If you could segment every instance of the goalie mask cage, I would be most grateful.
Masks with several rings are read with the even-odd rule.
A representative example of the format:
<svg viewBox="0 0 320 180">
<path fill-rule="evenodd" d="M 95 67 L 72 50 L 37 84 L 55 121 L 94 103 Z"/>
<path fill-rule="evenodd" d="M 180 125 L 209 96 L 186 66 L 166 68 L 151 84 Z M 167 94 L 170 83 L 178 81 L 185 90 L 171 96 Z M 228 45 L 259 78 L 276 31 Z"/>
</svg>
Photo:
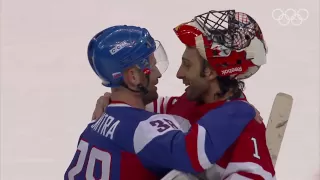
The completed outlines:
<svg viewBox="0 0 320 180">
<path fill-rule="evenodd" d="M 212 10 L 208 12 L 197 16 L 192 21 L 196 21 L 203 30 L 208 39 L 214 42 L 222 45 L 228 48 L 235 50 L 241 50 L 249 46 L 251 41 L 255 36 L 262 40 L 262 34 L 260 29 L 258 25 L 254 19 L 245 13 L 237 12 L 234 10 L 228 10 L 218 11 Z"/>
</svg>

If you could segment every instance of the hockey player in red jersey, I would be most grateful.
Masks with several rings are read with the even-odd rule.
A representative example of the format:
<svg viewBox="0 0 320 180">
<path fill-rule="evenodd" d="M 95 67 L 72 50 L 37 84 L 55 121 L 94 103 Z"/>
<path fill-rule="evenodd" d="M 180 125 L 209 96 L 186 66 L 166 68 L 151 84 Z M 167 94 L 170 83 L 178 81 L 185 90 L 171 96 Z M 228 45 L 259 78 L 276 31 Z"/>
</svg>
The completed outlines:
<svg viewBox="0 0 320 180">
<path fill-rule="evenodd" d="M 174 30 L 181 41 L 186 45 L 186 49 L 182 59 L 182 63 L 177 73 L 177 77 L 182 80 L 187 87 L 185 94 L 178 98 L 159 98 L 153 105 L 155 112 L 174 114 L 182 116 L 191 121 L 191 123 L 195 122 L 207 112 L 211 109 L 221 106 L 224 102 L 233 99 L 246 100 L 242 92 L 244 84 L 241 80 L 249 77 L 255 73 L 261 65 L 266 62 L 266 56 L 267 48 L 261 31 L 257 23 L 249 16 L 243 13 L 226 11 L 218 12 L 212 11 L 195 17 L 194 21 L 178 26 Z M 252 120 L 234 144 L 230 147 L 216 164 L 214 170 L 208 171 L 207 176 L 212 176 L 212 174 L 219 174 L 222 179 L 239 179 L 243 178 L 254 179 L 269 179 L 266 177 L 274 177 L 275 173 L 267 146 L 266 147 L 265 126 Z M 233 32 L 231 28 L 235 26 L 242 26 L 242 28 Z M 214 70 L 216 74 L 211 74 L 208 70 L 207 65 Z M 213 80 L 212 83 L 207 83 L 210 76 Z M 195 101 L 195 103 L 187 103 L 190 101 Z M 204 103 L 199 105 L 199 100 Z M 217 21 L 219 18 L 223 21 Z M 241 22 L 236 24 L 232 22 Z M 226 23 L 228 27 L 224 26 Z"/>
<path fill-rule="evenodd" d="M 226 102 L 241 100 L 246 101 L 242 92 L 244 84 L 241 80 L 249 77 L 255 73 L 266 61 L 266 56 L 267 48 L 260 29 L 257 23 L 249 16 L 243 13 L 232 11 L 211 11 L 197 16 L 190 22 L 177 26 L 174 30 L 179 38 L 186 46 L 181 65 L 177 73 L 177 77 L 182 80 L 187 87 L 186 93 L 179 97 L 160 98 L 147 106 L 148 110 L 160 113 L 174 114 L 182 116 L 187 119 L 192 123 L 196 124 L 197 121 L 211 110 L 223 107 Z M 209 179 L 251 179 L 275 179 L 275 174 L 271 159 L 266 145 L 265 126 L 255 121 L 251 121 L 242 132 L 240 136 L 230 145 L 217 162 L 202 175 Z M 193 165 L 200 173 L 203 169 L 203 163 L 199 159 L 199 146 L 188 146 L 189 154 L 196 153 L 193 160 Z M 98 106 L 97 111 L 103 107 Z"/>
</svg>

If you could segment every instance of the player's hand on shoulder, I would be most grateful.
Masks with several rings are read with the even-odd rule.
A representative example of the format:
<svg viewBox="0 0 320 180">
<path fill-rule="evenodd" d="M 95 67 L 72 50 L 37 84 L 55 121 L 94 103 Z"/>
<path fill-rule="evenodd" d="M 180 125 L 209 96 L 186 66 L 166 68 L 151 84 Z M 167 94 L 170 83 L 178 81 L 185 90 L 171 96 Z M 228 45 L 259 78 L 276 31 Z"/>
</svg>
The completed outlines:
<svg viewBox="0 0 320 180">
<path fill-rule="evenodd" d="M 92 120 L 95 120 L 101 117 L 104 112 L 105 108 L 109 105 L 110 101 L 110 96 L 112 95 L 108 92 L 106 92 L 102 97 L 101 95 L 97 101 L 96 100 L 96 105 L 92 116 Z"/>
<path fill-rule="evenodd" d="M 254 105 L 250 104 L 255 110 L 256 114 L 255 119 L 259 124 L 263 123 L 263 119 L 260 114 L 260 112 L 256 109 Z"/>
<path fill-rule="evenodd" d="M 260 114 L 260 111 L 257 110 L 254 105 L 248 102 L 248 101 L 244 101 L 251 105 L 254 109 L 256 114 L 255 119 L 259 124 L 263 123 L 263 119 Z"/>
</svg>

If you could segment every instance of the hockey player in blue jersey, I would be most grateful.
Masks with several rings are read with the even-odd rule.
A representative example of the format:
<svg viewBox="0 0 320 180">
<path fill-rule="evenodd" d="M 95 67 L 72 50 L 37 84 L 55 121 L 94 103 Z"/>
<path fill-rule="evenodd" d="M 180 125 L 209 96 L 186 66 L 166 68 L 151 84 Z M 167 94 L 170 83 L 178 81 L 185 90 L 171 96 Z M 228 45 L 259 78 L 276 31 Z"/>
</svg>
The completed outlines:
<svg viewBox="0 0 320 180">
<path fill-rule="evenodd" d="M 191 173 L 197 173 L 212 166 L 225 152 L 240 135 L 242 131 L 249 122 L 253 120 L 256 114 L 254 108 L 244 101 L 233 101 L 225 103 L 222 108 L 217 108 L 209 112 L 190 128 L 190 124 L 181 117 L 169 115 L 151 113 L 144 110 L 146 97 L 157 97 L 156 88 L 157 80 L 161 75 L 156 65 L 156 43 L 146 29 L 129 26 L 119 26 L 109 28 L 97 34 L 90 43 L 88 54 L 91 65 L 96 73 L 102 80 L 104 85 L 112 88 L 111 103 L 106 109 L 104 114 L 96 121 L 91 122 L 80 136 L 77 151 L 65 175 L 65 179 L 109 179 L 113 180 L 120 179 L 157 179 L 157 170 L 175 169 Z"/>
<path fill-rule="evenodd" d="M 72 180 L 77 179 L 125 180 L 130 179 L 148 180 L 159 179 L 158 173 L 166 173 L 168 170 L 164 168 L 159 168 L 155 166 L 152 159 L 140 158 L 135 153 L 133 142 L 133 138 L 137 140 L 138 136 L 134 137 L 134 130 L 140 122 L 147 119 L 154 114 L 143 110 L 145 105 L 158 97 L 156 85 L 161 75 L 160 71 L 164 72 L 168 64 L 166 54 L 160 42 L 154 40 L 147 30 L 143 28 L 132 26 L 115 26 L 106 29 L 98 33 L 90 42 L 88 46 L 88 56 L 90 64 L 94 71 L 103 80 L 103 85 L 112 88 L 112 97 L 113 101 L 101 118 L 90 123 L 80 136 L 77 150 L 72 161 L 65 174 L 64 179 Z M 153 172 L 153 167 L 156 167 Z"/>
</svg>

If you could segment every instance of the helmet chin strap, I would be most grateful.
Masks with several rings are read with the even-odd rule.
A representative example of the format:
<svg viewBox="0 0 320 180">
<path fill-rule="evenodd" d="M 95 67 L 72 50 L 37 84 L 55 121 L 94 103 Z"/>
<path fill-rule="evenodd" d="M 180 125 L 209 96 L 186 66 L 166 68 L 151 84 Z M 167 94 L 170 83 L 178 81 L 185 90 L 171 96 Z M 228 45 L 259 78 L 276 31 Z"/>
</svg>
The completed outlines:
<svg viewBox="0 0 320 180">
<path fill-rule="evenodd" d="M 140 92 L 144 94 L 144 95 L 148 93 L 149 92 L 148 89 L 141 84 L 137 84 L 139 85 L 137 86 Z"/>
<path fill-rule="evenodd" d="M 150 75 L 149 74 L 145 74 L 145 76 L 147 80 L 147 85 L 145 86 L 144 87 L 141 83 L 137 85 L 137 86 L 139 90 L 139 92 L 140 92 L 145 95 L 148 94 L 149 90 L 148 92 L 147 86 L 148 88 L 150 81 Z"/>
<path fill-rule="evenodd" d="M 150 79 L 149 74 L 144 75 L 146 76 L 147 80 L 147 85 L 145 86 L 144 87 L 141 83 L 137 85 L 137 88 L 140 90 L 134 90 L 128 87 L 128 85 L 123 82 L 122 85 L 123 86 L 129 90 L 133 92 L 140 93 L 142 93 L 144 95 L 148 93 L 149 92 L 147 88 L 149 85 Z"/>
</svg>

